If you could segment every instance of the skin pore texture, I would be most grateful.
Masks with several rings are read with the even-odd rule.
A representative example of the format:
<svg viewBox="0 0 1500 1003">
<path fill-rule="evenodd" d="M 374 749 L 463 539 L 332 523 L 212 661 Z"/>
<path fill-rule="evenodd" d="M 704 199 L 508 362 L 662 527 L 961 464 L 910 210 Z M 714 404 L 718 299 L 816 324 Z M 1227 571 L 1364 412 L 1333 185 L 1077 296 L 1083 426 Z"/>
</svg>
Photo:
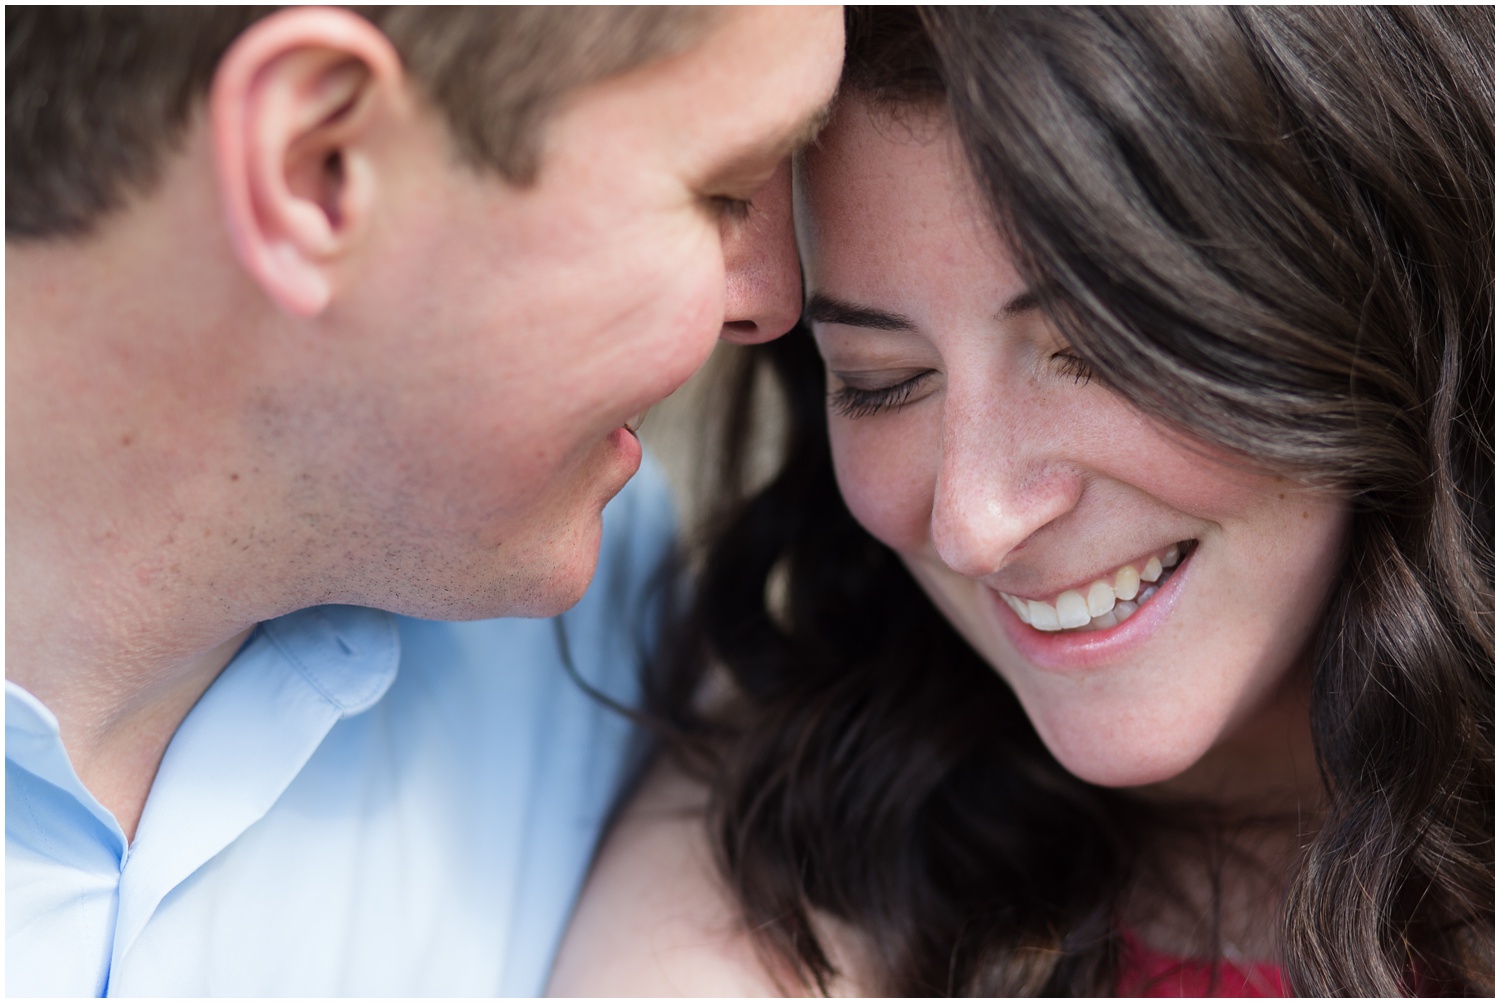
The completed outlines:
<svg viewBox="0 0 1500 1003">
<path fill-rule="evenodd" d="M 1222 944 L 1232 958 L 1275 958 L 1275 902 L 1322 798 L 1308 724 L 1308 645 L 1338 568 L 1349 517 L 1346 502 L 1298 486 L 1151 422 L 1083 368 L 1035 305 L 999 239 L 945 117 L 907 108 L 895 118 L 848 92 L 799 173 L 795 204 L 811 325 L 828 372 L 830 441 L 840 490 L 857 521 L 898 554 L 932 602 L 1013 689 L 1050 752 L 1079 778 L 1171 803 L 1207 803 L 1278 821 L 1240 834 L 1217 879 L 1201 868 L 1201 846 L 1165 847 L 1167 891 L 1133 889 L 1123 921 L 1145 944 L 1189 956 L 1216 894 L 1223 915 Z M 711 867 L 701 789 L 660 765 L 626 812 L 598 863 L 560 957 L 551 992 L 798 993 L 808 989 L 763 965 L 733 899 Z M 841 973 L 834 994 L 868 994 L 861 935 L 818 915 L 820 937 Z M 1089 629 L 1036 629 L 1011 604 L 1086 605 L 1105 606 L 1108 585 L 1110 616 Z"/>
<path fill-rule="evenodd" d="M 837 81 L 843 29 L 838 9 L 728 10 L 691 50 L 582 89 L 548 123 L 537 182 L 522 189 L 457 162 L 440 118 L 413 92 L 387 39 L 351 12 L 303 7 L 274 14 L 246 31 L 223 58 L 207 104 L 153 190 L 81 240 L 21 244 L 8 249 L 7 674 L 53 709 L 78 775 L 132 835 L 166 742 L 257 621 L 332 601 L 447 619 L 557 614 L 579 599 L 595 571 L 604 505 L 638 468 L 641 447 L 623 424 L 684 382 L 722 336 L 748 342 L 782 334 L 800 310 L 786 158 L 820 123 Z"/>
</svg>

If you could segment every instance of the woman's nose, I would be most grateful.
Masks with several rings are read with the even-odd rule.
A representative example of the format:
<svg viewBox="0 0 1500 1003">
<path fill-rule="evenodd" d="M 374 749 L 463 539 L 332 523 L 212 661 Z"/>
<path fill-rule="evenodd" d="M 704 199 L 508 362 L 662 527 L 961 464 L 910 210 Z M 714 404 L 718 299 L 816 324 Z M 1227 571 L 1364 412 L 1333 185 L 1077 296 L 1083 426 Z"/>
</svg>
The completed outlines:
<svg viewBox="0 0 1500 1003">
<path fill-rule="evenodd" d="M 1058 453 L 1055 436 L 1040 415 L 1026 415 L 1024 405 L 999 406 L 993 398 L 970 405 L 951 396 L 946 400 L 940 460 L 931 513 L 931 540 L 939 556 L 954 572 L 978 578 L 1000 571 L 1014 551 L 1040 529 L 1073 509 L 1083 491 L 1080 473 Z"/>
</svg>

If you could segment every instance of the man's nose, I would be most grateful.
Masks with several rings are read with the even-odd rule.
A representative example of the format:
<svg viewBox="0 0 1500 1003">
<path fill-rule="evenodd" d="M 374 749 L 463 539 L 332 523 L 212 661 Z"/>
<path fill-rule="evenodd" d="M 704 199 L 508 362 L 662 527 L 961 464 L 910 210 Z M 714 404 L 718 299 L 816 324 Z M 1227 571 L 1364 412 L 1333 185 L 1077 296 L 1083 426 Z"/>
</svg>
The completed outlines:
<svg viewBox="0 0 1500 1003">
<path fill-rule="evenodd" d="M 785 160 L 767 185 L 754 196 L 748 218 L 726 221 L 723 239 L 726 281 L 726 307 L 721 339 L 738 344 L 761 343 L 783 335 L 793 326 L 801 313 L 801 278 L 792 220 L 790 157 Z"/>
<path fill-rule="evenodd" d="M 1073 509 L 1084 489 L 1079 470 L 1057 454 L 1051 431 L 1021 404 L 1001 402 L 994 396 L 966 403 L 950 394 L 945 401 L 941 453 L 931 515 L 931 540 L 936 551 L 948 568 L 976 579 L 996 572 L 1006 565 L 1011 554 L 1036 532 Z"/>
</svg>

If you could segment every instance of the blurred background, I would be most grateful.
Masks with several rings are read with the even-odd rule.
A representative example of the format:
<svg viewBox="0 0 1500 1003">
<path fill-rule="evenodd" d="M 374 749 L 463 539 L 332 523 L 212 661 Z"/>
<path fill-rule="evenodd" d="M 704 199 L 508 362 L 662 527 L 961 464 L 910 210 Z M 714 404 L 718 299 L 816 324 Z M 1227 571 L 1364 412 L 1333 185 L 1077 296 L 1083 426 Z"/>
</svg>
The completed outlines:
<svg viewBox="0 0 1500 1003">
<path fill-rule="evenodd" d="M 680 529 L 685 536 L 695 531 L 709 501 L 719 487 L 715 459 L 731 368 L 748 361 L 742 356 L 755 349 L 720 342 L 706 365 L 674 394 L 650 410 L 638 433 L 646 448 L 664 469 L 677 503 Z M 756 413 L 761 422 L 751 451 L 749 469 L 751 484 L 759 485 L 771 475 L 785 428 L 780 398 L 767 373 L 762 373 L 756 385 Z"/>
</svg>

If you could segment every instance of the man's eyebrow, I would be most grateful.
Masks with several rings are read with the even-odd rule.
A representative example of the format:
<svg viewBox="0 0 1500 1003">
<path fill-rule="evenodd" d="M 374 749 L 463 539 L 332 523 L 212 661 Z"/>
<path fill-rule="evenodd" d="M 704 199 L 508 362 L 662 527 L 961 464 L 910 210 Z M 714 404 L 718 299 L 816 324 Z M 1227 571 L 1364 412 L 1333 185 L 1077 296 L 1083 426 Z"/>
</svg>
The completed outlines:
<svg viewBox="0 0 1500 1003">
<path fill-rule="evenodd" d="M 827 125 L 831 118 L 833 109 L 833 99 L 830 99 L 803 119 L 795 130 L 789 135 L 780 152 L 784 156 L 796 153 L 812 143 Z"/>
<path fill-rule="evenodd" d="M 832 113 L 831 100 L 800 121 L 790 130 L 754 142 L 733 151 L 711 169 L 709 176 L 719 179 L 727 175 L 732 176 L 738 171 L 752 167 L 758 171 L 763 164 L 777 164 L 810 145 L 828 122 Z"/>
<path fill-rule="evenodd" d="M 900 314 L 857 306 L 822 294 L 814 294 L 808 301 L 803 312 L 803 319 L 807 322 L 818 322 L 885 331 L 915 331 L 917 326 L 912 320 Z"/>
</svg>

